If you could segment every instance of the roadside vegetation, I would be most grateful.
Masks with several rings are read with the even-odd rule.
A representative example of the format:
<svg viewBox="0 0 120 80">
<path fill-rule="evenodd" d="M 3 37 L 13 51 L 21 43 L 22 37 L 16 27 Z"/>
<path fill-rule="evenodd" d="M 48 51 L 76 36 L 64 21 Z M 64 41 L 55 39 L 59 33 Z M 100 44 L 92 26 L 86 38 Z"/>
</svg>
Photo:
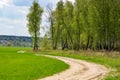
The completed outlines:
<svg viewBox="0 0 120 80">
<path fill-rule="evenodd" d="M 110 73 L 105 77 L 105 80 L 119 80 L 120 78 L 120 52 L 112 52 L 98 51 L 82 51 L 78 52 L 74 51 L 66 51 L 68 50 L 64 51 L 58 50 L 54 51 L 52 50 L 49 50 L 45 51 L 38 52 L 41 54 L 47 54 L 57 56 L 61 56 L 73 58 L 82 60 L 86 60 L 87 61 L 96 63 L 104 65 L 108 68 L 110 69 Z"/>
<path fill-rule="evenodd" d="M 29 48 L 25 48 L 9 47 L 0 47 L 0 80 L 32 80 L 36 79 L 41 78 L 52 75 L 56 73 L 58 73 L 68 68 L 69 66 L 63 62 L 58 60 L 44 57 L 40 56 L 37 56 L 31 52 L 19 53 L 17 52 L 23 50 L 28 51 L 31 49 Z"/>
</svg>

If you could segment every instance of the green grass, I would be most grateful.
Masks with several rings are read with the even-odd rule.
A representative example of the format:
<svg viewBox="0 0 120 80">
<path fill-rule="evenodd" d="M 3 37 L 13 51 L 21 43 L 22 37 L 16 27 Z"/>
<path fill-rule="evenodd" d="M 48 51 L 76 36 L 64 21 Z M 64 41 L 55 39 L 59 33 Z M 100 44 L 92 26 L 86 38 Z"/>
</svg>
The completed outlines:
<svg viewBox="0 0 120 80">
<path fill-rule="evenodd" d="M 42 53 L 47 54 L 58 56 L 62 56 L 74 58 L 84 60 L 91 62 L 93 62 L 104 65 L 109 68 L 111 68 L 111 72 L 108 74 L 109 75 L 105 77 L 105 80 L 120 80 L 120 53 L 118 52 L 106 52 L 108 53 L 104 52 L 100 52 L 86 51 L 75 52 L 73 51 L 44 51 L 39 53 L 44 54 Z"/>
<path fill-rule="evenodd" d="M 69 66 L 63 62 L 58 60 L 44 57 L 39 56 L 35 56 L 32 52 L 27 52 L 22 54 L 18 53 L 17 52 L 21 50 L 25 50 L 28 51 L 31 49 L 27 48 L 17 48 L 13 47 L 9 48 L 5 47 L 0 47 L 0 80 L 32 80 L 36 79 L 41 78 L 52 75 L 56 73 L 60 72 L 68 68 Z"/>
</svg>

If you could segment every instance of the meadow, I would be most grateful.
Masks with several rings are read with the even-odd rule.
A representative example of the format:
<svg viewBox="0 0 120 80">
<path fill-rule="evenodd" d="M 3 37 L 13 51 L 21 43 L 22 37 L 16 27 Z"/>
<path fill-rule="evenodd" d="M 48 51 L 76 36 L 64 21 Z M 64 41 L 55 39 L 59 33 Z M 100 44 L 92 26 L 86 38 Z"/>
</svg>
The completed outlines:
<svg viewBox="0 0 120 80">
<path fill-rule="evenodd" d="M 35 79 L 42 78 L 53 75 L 53 74 L 58 73 L 65 70 L 69 68 L 69 65 L 68 65 L 61 61 L 54 59 L 41 56 L 36 56 L 34 52 L 31 51 L 31 48 L 27 48 L 11 47 L 0 47 L 0 80 L 33 80 Z M 58 50 L 46 50 L 42 51 L 42 50 L 36 53 L 37 54 L 47 54 L 57 56 L 61 56 L 73 58 L 83 60 L 85 60 L 89 62 L 93 62 L 99 64 L 105 65 L 106 67 L 110 69 L 110 73 L 105 77 L 105 80 L 120 80 L 120 53 L 118 52 L 114 52 L 96 51 L 81 51 L 77 52 L 68 50 L 64 51 Z M 23 50 L 26 52 L 24 53 L 18 53 L 18 51 L 22 51 Z"/>
<path fill-rule="evenodd" d="M 30 52 L 30 48 L 22 48 L 8 47 L 10 48 L 6 47 L 0 47 L 0 80 L 34 80 L 40 78 L 41 78 L 52 75 L 56 73 L 58 73 L 68 68 L 69 66 L 63 62 L 55 59 L 48 58 L 41 56 L 36 56 L 34 52 Z M 18 51 L 22 51 L 21 50 L 27 51 L 24 53 L 18 53 Z"/>
</svg>

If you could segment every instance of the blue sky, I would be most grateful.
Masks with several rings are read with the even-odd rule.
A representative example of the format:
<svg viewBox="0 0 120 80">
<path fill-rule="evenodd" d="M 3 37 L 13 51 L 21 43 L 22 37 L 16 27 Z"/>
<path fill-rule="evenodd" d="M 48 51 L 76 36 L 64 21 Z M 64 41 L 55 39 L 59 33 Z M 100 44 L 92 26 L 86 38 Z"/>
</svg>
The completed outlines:
<svg viewBox="0 0 120 80">
<path fill-rule="evenodd" d="M 26 15 L 28 14 L 29 10 L 29 8 L 32 4 L 33 0 L 0 0 L 0 35 L 8 35 L 23 36 L 30 36 L 27 30 L 27 25 L 26 27 L 27 22 Z M 53 4 L 54 9 L 56 7 L 56 3 L 60 0 L 39 0 L 39 3 L 41 6 L 45 11 L 46 5 L 48 5 L 49 3 Z M 42 18 L 42 22 L 41 26 L 47 26 L 43 23 L 45 23 L 45 18 L 44 14 L 45 14 L 44 12 Z M 40 32 L 42 37 L 44 34 L 44 30 L 40 29 L 42 30 Z M 75 1 L 73 0 L 68 0 L 73 2 Z"/>
</svg>

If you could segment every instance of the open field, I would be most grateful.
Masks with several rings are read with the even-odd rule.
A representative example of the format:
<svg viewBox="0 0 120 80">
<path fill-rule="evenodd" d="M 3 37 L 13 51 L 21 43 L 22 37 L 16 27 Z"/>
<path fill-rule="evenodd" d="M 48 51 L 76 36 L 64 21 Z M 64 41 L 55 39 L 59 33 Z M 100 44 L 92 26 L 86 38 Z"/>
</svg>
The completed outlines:
<svg viewBox="0 0 120 80">
<path fill-rule="evenodd" d="M 32 52 L 18 53 L 17 52 L 21 50 L 25 50 L 28 51 L 31 49 L 27 48 L 16 48 L 14 47 L 10 48 L 4 47 L 0 47 L 0 80 L 32 80 L 45 77 L 62 71 L 68 68 L 69 66 L 63 62 L 59 61 L 59 60 L 43 57 L 39 56 L 35 56 Z"/>
<path fill-rule="evenodd" d="M 33 52 L 32 53 L 30 48 L 20 48 L 10 47 L 12 48 L 4 47 L 0 47 L 0 80 L 32 80 L 46 77 L 51 75 L 62 71 L 68 68 L 69 66 L 63 62 L 60 61 L 55 59 L 48 58 L 41 56 L 35 56 Z M 58 50 L 54 51 L 50 50 L 51 51 L 41 51 L 36 54 L 49 54 L 57 56 L 71 57 L 72 58 L 84 60 L 100 64 L 105 65 L 107 67 L 111 69 L 111 71 L 108 76 L 106 76 L 105 80 L 120 80 L 120 59 L 119 52 L 102 52 L 84 51 L 77 52 L 71 51 L 62 51 Z M 20 51 L 22 50 L 27 51 L 24 53 L 18 53 L 16 52 Z"/>
<path fill-rule="evenodd" d="M 42 51 L 39 53 L 44 54 L 48 54 L 58 56 L 71 57 L 72 58 L 84 60 L 91 62 L 92 62 L 104 65 L 112 70 L 111 71 L 109 74 L 109 75 L 106 76 L 105 80 L 120 80 L 120 55 L 119 57 L 120 53 L 118 52 L 106 52 L 108 53 L 104 52 L 100 52 L 86 51 L 77 52 L 77 53 L 73 51 Z"/>
</svg>

